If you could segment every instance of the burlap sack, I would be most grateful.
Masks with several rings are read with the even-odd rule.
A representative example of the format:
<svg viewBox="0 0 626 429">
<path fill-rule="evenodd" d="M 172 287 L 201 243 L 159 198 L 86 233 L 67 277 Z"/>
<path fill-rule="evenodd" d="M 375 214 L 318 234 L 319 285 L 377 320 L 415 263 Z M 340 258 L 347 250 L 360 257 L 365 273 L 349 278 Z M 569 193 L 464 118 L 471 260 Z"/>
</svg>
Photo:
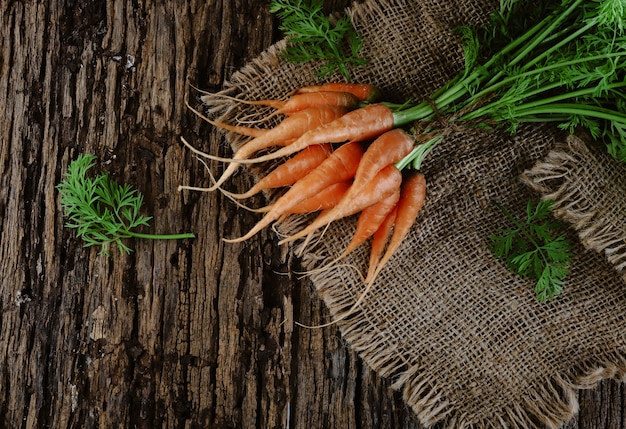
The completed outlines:
<svg viewBox="0 0 626 429">
<path fill-rule="evenodd" d="M 391 379 L 424 425 L 444 427 L 558 427 L 576 412 L 576 389 L 592 386 L 604 377 L 623 377 L 626 366 L 626 288 L 621 278 L 602 254 L 587 251 L 572 235 L 575 256 L 563 295 L 544 305 L 535 300 L 532 281 L 513 275 L 490 251 L 488 235 L 508 225 L 494 200 L 522 218 L 527 200 L 541 196 L 521 181 L 519 176 L 548 154 L 563 137 L 551 126 L 522 127 L 514 138 L 500 131 L 467 131 L 450 136 L 430 153 L 423 169 L 428 182 L 428 198 L 413 231 L 355 312 L 337 323 L 345 339 L 375 371 Z M 358 31 L 362 34 L 368 66 L 354 71 L 353 81 L 378 84 L 389 101 L 424 98 L 462 68 L 463 57 L 459 42 L 449 29 L 460 24 L 482 24 L 496 5 L 494 1 L 406 0 L 374 0 L 356 4 L 349 12 Z M 317 83 L 315 63 L 285 64 L 276 55 L 284 44 L 280 42 L 232 77 L 224 93 L 254 98 L 278 97 L 301 85 Z M 364 245 L 339 267 L 311 273 L 310 278 L 334 317 L 340 316 L 355 303 L 364 289 L 358 272 L 366 269 L 368 246 Z M 322 266 L 345 248 L 356 219 L 336 222 L 306 250 L 302 261 L 307 270 Z M 225 120 L 235 120 L 253 112 L 233 102 L 209 106 Z M 230 142 L 236 147 L 240 141 L 230 134 Z M 568 195 L 564 196 L 562 206 L 567 206 Z M 587 183 L 596 178 L 587 173 Z"/>
</svg>

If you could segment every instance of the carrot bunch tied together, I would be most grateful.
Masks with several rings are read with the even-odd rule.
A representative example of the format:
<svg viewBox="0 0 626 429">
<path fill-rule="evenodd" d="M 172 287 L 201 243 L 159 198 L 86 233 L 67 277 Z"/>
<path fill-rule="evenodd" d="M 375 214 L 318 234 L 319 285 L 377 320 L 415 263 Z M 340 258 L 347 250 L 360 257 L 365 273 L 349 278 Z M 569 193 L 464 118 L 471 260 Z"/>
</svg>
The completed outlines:
<svg viewBox="0 0 626 429">
<path fill-rule="evenodd" d="M 284 118 L 271 129 L 254 128 L 241 124 L 226 124 L 211 120 L 196 110 L 191 109 L 199 116 L 213 125 L 226 130 L 250 137 L 229 159 L 202 152 L 183 140 L 198 156 L 228 163 L 222 175 L 208 188 L 179 187 L 185 189 L 220 190 L 232 199 L 243 199 L 267 190 L 280 190 L 279 196 L 268 206 L 261 209 L 265 213 L 258 223 L 241 237 L 223 239 L 227 242 L 233 243 L 247 240 L 263 229 L 290 216 L 317 213 L 306 226 L 289 236 L 282 238 L 279 245 L 303 239 L 301 250 L 321 231 L 337 220 L 358 215 L 356 227 L 349 244 L 329 266 L 340 260 L 369 240 L 372 246 L 364 283 L 372 285 L 385 265 L 399 248 L 416 220 L 426 197 L 425 176 L 402 161 L 414 156 L 416 148 L 422 146 L 411 132 L 403 128 L 391 107 L 383 103 L 378 103 L 379 91 L 374 85 L 334 83 L 298 88 L 285 98 L 278 100 L 250 100 L 232 99 L 237 102 L 274 109 L 270 116 L 280 115 Z M 278 165 L 258 181 L 255 186 L 243 193 L 235 194 L 222 189 L 222 185 L 242 165 L 264 163 L 278 160 Z"/>
</svg>

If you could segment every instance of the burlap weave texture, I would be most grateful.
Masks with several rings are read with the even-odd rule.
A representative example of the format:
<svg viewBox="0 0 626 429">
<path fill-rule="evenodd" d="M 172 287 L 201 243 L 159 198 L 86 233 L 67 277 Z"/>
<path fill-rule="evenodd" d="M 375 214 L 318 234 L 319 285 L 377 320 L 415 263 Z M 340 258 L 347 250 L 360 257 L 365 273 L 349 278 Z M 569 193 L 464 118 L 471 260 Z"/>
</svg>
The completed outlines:
<svg viewBox="0 0 626 429">
<path fill-rule="evenodd" d="M 338 323 L 343 336 L 372 368 L 392 380 L 424 425 L 443 427 L 558 427 L 576 412 L 576 389 L 593 385 L 605 377 L 623 377 L 626 366 L 626 289 L 622 278 L 602 254 L 587 251 L 571 231 L 575 256 L 564 294 L 544 305 L 534 299 L 533 282 L 514 275 L 490 253 L 488 236 L 509 225 L 493 201 L 522 217 L 528 200 L 542 197 L 519 178 L 565 139 L 553 126 L 523 126 L 514 138 L 501 131 L 466 130 L 447 137 L 428 157 L 423 168 L 428 184 L 428 199 L 412 232 L 355 313 Z M 463 68 L 462 48 L 450 29 L 460 24 L 483 24 L 496 4 L 492 1 L 397 0 L 359 2 L 348 11 L 358 32 L 362 33 L 368 66 L 354 71 L 352 81 L 377 84 L 389 101 L 422 100 Z M 282 41 L 233 76 L 224 92 L 254 98 L 279 97 L 300 86 L 317 83 L 315 63 L 287 64 L 277 57 Z M 354 267 L 365 271 L 368 247 L 362 245 L 341 267 L 312 273 L 310 278 L 334 317 L 353 306 L 364 288 Z M 355 219 L 335 223 L 306 251 L 302 262 L 307 269 L 322 267 L 347 245 Z M 226 122 L 251 113 L 245 108 L 232 102 L 214 108 Z M 231 134 L 230 141 L 235 147 L 241 142 Z"/>
</svg>

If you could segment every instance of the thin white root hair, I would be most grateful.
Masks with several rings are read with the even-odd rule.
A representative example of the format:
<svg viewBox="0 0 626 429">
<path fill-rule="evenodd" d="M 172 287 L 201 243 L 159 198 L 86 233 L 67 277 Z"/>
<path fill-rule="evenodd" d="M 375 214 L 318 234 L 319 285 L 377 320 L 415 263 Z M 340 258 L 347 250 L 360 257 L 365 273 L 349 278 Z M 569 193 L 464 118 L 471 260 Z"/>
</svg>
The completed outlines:
<svg viewBox="0 0 626 429">
<path fill-rule="evenodd" d="M 181 140 L 186 147 L 190 149 L 194 153 L 202 157 L 208 159 L 215 161 L 228 163 L 247 164 L 252 164 L 265 162 L 272 159 L 265 156 L 260 158 L 240 159 L 230 158 L 226 158 L 206 153 L 196 148 L 188 142 L 181 136 Z"/>
<path fill-rule="evenodd" d="M 231 196 L 231 192 L 227 191 L 220 187 L 215 188 L 197 187 L 185 185 L 179 185 L 177 191 L 187 190 L 203 192 L 211 192 L 215 190 L 218 190 L 233 202 L 239 207 L 254 213 L 264 213 L 270 210 L 268 207 L 262 207 L 257 209 L 247 206 Z M 210 168 L 206 162 L 197 156 L 197 160 L 202 163 L 206 170 L 210 178 L 211 182 L 215 185 L 216 181 L 215 178 L 211 172 Z"/>
<path fill-rule="evenodd" d="M 356 265 L 351 263 L 347 263 L 337 264 L 342 258 L 337 257 L 334 260 L 323 266 L 304 271 L 292 271 L 297 275 L 299 280 L 304 278 L 313 274 L 324 272 L 333 269 L 344 267 L 350 268 L 354 268 L 355 271 L 359 272 L 361 278 L 363 279 L 363 275 L 360 272 Z"/>
<path fill-rule="evenodd" d="M 311 231 L 306 237 L 304 241 L 299 247 L 297 252 L 297 256 L 302 256 L 306 248 L 314 237 L 317 231 Z M 330 224 L 336 219 L 332 219 L 329 223 L 325 225 L 322 231 L 316 239 L 316 242 L 319 242 L 323 237 L 326 232 L 330 226 Z"/>
</svg>

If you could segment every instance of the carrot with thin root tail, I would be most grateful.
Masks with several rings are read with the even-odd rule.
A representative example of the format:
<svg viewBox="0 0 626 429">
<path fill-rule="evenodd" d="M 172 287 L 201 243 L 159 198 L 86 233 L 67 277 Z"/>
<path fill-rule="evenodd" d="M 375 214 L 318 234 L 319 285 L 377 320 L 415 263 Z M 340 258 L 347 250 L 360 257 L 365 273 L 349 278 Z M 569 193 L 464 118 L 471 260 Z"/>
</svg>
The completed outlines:
<svg viewBox="0 0 626 429">
<path fill-rule="evenodd" d="M 393 165 L 410 153 L 414 145 L 414 139 L 410 134 L 400 129 L 394 129 L 379 136 L 368 148 L 362 158 L 354 177 L 354 182 L 343 198 L 327 215 L 333 216 L 337 219 L 345 217 L 347 212 L 351 210 L 353 200 L 375 179 L 380 172 L 392 166 L 399 174 L 399 170 Z"/>
<path fill-rule="evenodd" d="M 217 121 L 212 120 L 207 117 L 199 111 L 194 108 L 185 99 L 185 103 L 188 109 L 190 109 L 194 114 L 208 123 L 218 128 L 238 134 L 249 137 L 257 138 L 262 136 L 269 131 L 266 129 L 262 129 L 237 125 L 232 125 Z"/>
<path fill-rule="evenodd" d="M 397 205 L 397 213 L 393 229 L 393 233 L 390 239 L 385 253 L 378 264 L 373 274 L 367 276 L 365 280 L 365 284 L 372 284 L 388 261 L 400 246 L 412 227 L 424 203 L 426 196 L 426 180 L 422 173 L 416 173 L 404 181 L 402 186 L 400 199 Z"/>
<path fill-rule="evenodd" d="M 391 164 L 395 164 L 401 160 L 413 150 L 415 142 L 413 136 L 401 129 L 394 129 L 384 133 L 376 138 L 369 146 L 363 156 L 354 178 L 354 183 L 346 197 L 344 203 L 348 204 L 350 199 L 368 185 L 381 170 Z"/>
<path fill-rule="evenodd" d="M 375 204 L 365 208 L 359 215 L 355 231 L 350 242 L 344 251 L 334 259 L 320 268 L 312 271 L 317 271 L 326 270 L 344 258 L 364 242 L 376 233 L 384 222 L 394 210 L 400 194 L 399 188 L 394 193 Z M 307 243 L 305 243 L 300 250 L 303 250 Z"/>
<path fill-rule="evenodd" d="M 278 166 L 261 179 L 247 191 L 243 193 L 228 193 L 232 198 L 245 199 L 257 194 L 262 191 L 288 186 L 292 185 L 322 163 L 333 152 L 329 144 L 312 146 L 302 151 Z"/>
<path fill-rule="evenodd" d="M 287 118 L 275 127 L 270 130 L 265 134 L 246 143 L 237 150 L 233 156 L 233 160 L 222 174 L 215 184 L 215 189 L 220 186 L 236 171 L 241 163 L 253 154 L 261 150 L 274 146 L 292 145 L 301 136 L 309 130 L 316 128 L 332 122 L 339 118 L 346 113 L 345 108 L 333 106 L 318 106 L 298 112 Z M 206 157 L 210 159 L 213 157 L 208 155 Z M 290 155 L 298 151 L 292 151 Z"/>
<path fill-rule="evenodd" d="M 368 265 L 368 270 L 366 278 L 370 278 L 373 274 L 383 254 L 394 224 L 397 212 L 397 204 L 387 215 L 382 223 L 376 231 L 373 236 L 370 249 L 370 255 Z"/>
<path fill-rule="evenodd" d="M 241 237 L 232 239 L 222 239 L 227 242 L 239 242 L 247 240 L 279 218 L 299 203 L 316 194 L 333 184 L 351 179 L 354 175 L 364 151 L 361 145 L 355 141 L 343 145 L 336 150 L 316 168 L 297 182 L 284 194 L 273 203 L 270 210 L 266 214 L 248 233 Z"/>
<path fill-rule="evenodd" d="M 392 164 L 381 170 L 371 182 L 360 192 L 350 200 L 350 204 L 343 204 L 346 199 L 345 195 L 339 204 L 333 208 L 323 212 L 305 228 L 298 232 L 280 241 L 279 244 L 283 244 L 294 241 L 300 238 L 307 237 L 306 243 L 317 230 L 328 225 L 332 222 L 339 219 L 350 216 L 372 205 L 377 203 L 395 192 L 399 189 L 402 182 L 402 173 Z M 341 211 L 335 210 L 341 206 Z"/>
<path fill-rule="evenodd" d="M 394 115 L 390 108 L 381 104 L 373 104 L 349 112 L 329 123 L 310 130 L 305 133 L 291 144 L 269 154 L 252 159 L 248 159 L 237 162 L 248 164 L 265 162 L 288 156 L 300 151 L 309 146 L 326 143 L 341 143 L 349 141 L 358 142 L 373 139 L 390 130 L 394 127 Z"/>
<path fill-rule="evenodd" d="M 266 120 L 274 116 L 282 114 L 289 116 L 297 112 L 314 107 L 329 105 L 330 106 L 342 107 L 349 111 L 359 106 L 360 101 L 357 96 L 349 92 L 319 91 L 318 92 L 304 93 L 294 95 L 286 100 L 276 100 L 272 99 L 258 100 L 246 100 L 224 95 L 221 97 L 245 104 L 265 106 L 275 109 L 270 115 L 263 119 Z"/>
<path fill-rule="evenodd" d="M 376 86 L 369 84 L 356 84 L 336 82 L 332 82 L 319 85 L 312 85 L 299 88 L 294 91 L 295 94 L 307 93 L 324 91 L 343 92 L 347 92 L 353 94 L 362 102 L 376 102 L 380 97 L 380 91 Z"/>
</svg>

